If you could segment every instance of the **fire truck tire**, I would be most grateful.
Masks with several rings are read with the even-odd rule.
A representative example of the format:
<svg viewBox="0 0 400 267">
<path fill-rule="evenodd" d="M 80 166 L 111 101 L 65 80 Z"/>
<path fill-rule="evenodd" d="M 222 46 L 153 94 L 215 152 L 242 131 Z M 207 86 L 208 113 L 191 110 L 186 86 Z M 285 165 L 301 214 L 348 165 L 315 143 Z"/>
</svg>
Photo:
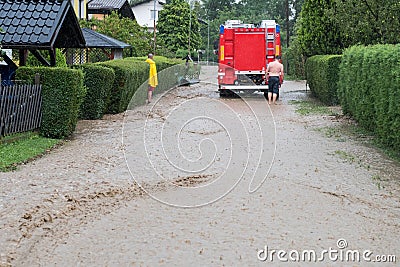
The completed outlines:
<svg viewBox="0 0 400 267">
<path fill-rule="evenodd" d="M 227 90 L 223 89 L 221 89 L 219 90 L 220 96 L 221 97 L 227 97 L 228 95 L 228 94 Z"/>
<path fill-rule="evenodd" d="M 239 98 L 240 97 L 238 93 L 234 91 L 230 90 L 229 91 L 229 96 L 233 98 Z"/>
</svg>

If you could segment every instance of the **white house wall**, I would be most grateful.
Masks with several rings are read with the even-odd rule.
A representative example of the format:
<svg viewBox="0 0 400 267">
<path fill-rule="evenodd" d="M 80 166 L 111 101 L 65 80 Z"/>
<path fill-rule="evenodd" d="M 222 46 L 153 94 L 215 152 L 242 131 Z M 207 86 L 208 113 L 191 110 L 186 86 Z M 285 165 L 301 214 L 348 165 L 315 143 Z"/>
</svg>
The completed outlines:
<svg viewBox="0 0 400 267">
<path fill-rule="evenodd" d="M 153 30 L 154 21 L 151 16 L 151 11 L 154 10 L 154 1 L 148 1 L 150 2 L 143 3 L 136 6 L 132 7 L 132 10 L 139 25 L 144 26 L 149 28 L 149 30 Z M 164 7 L 158 2 L 165 2 L 163 1 L 157 1 L 156 4 L 156 9 L 157 13 L 156 18 L 156 23 L 158 19 L 158 12 Z"/>
</svg>

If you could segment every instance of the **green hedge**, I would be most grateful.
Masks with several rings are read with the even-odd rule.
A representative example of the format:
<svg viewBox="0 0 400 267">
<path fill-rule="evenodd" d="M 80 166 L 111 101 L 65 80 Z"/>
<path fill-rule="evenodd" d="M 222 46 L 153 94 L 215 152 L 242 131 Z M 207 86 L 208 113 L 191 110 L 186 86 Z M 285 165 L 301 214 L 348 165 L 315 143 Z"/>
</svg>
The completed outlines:
<svg viewBox="0 0 400 267">
<path fill-rule="evenodd" d="M 124 112 L 127 108 L 133 96 L 139 87 L 147 81 L 149 72 L 149 64 L 145 63 L 146 57 L 131 57 L 125 59 L 102 62 L 97 64 L 113 69 L 115 73 L 115 77 L 114 84 L 111 91 L 109 100 L 107 104 L 107 113 L 114 114 Z M 183 62 L 182 60 L 178 60 L 168 59 L 164 57 L 156 56 L 154 59 L 156 63 L 158 75 L 159 85 L 155 91 L 155 93 L 159 93 L 165 85 L 164 80 L 165 77 L 160 72 L 165 69 Z M 145 100 L 145 96 L 143 96 L 143 101 Z"/>
<path fill-rule="evenodd" d="M 100 119 L 103 115 L 106 110 L 106 103 L 109 98 L 111 89 L 113 85 L 115 77 L 115 74 L 113 69 L 93 64 L 85 64 L 81 65 L 75 65 L 74 67 L 82 70 L 84 74 L 84 84 L 86 88 L 86 95 L 80 109 L 80 119 Z"/>
<path fill-rule="evenodd" d="M 179 59 L 173 59 L 167 58 L 160 56 L 155 56 L 154 60 L 157 66 L 158 79 L 159 83 L 154 93 L 155 94 L 161 93 L 172 88 L 177 85 L 181 79 L 185 76 L 190 76 L 193 71 L 193 64 L 194 63 L 190 62 L 187 68 L 186 65 L 185 60 Z M 137 57 L 135 58 L 127 58 L 127 60 L 131 60 L 137 62 L 144 62 L 147 57 Z M 148 73 L 149 69 L 149 65 L 146 63 L 146 69 L 147 73 L 145 78 L 143 82 L 147 88 Z"/>
<path fill-rule="evenodd" d="M 376 45 L 374 46 L 355 46 L 345 50 L 343 56 L 342 62 L 340 66 L 338 89 L 338 96 L 344 112 L 351 115 L 366 129 L 376 134 L 381 141 L 386 145 L 391 147 L 400 152 L 400 45 Z"/>
<path fill-rule="evenodd" d="M 324 103 L 329 105 L 333 105 L 338 104 L 337 89 L 338 78 L 339 70 L 339 66 L 341 61 L 342 55 L 318 55 L 317 56 L 313 56 L 307 59 L 306 64 L 307 83 L 309 84 L 310 89 L 312 93 Z"/>
<path fill-rule="evenodd" d="M 130 100 L 134 94 L 137 88 L 139 87 L 147 73 L 146 68 L 147 63 L 133 62 L 122 59 L 98 63 L 99 65 L 107 67 L 113 69 L 115 73 L 115 77 L 114 82 L 107 105 L 107 109 L 106 113 L 115 114 L 125 111 L 128 105 Z"/>
<path fill-rule="evenodd" d="M 42 85 L 42 119 L 40 131 L 42 136 L 54 138 L 63 138 L 68 136 L 74 132 L 77 123 L 80 105 L 86 93 L 85 88 L 83 85 L 83 71 L 65 68 L 33 67 L 21 67 L 17 69 L 16 76 L 17 80 L 25 80 L 34 83 L 34 77 L 36 73 L 40 73 L 40 82 Z"/>
</svg>

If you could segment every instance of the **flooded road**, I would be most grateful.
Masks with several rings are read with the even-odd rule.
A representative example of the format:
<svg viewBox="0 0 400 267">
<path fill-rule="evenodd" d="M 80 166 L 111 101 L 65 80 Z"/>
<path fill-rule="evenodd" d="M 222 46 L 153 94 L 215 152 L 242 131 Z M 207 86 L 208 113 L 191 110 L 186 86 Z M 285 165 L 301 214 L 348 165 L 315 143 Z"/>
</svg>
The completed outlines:
<svg viewBox="0 0 400 267">
<path fill-rule="evenodd" d="M 290 261 L 295 266 L 307 266 L 316 262 L 323 266 L 395 266 L 394 256 L 400 257 L 400 165 L 353 137 L 345 135 L 338 130 L 346 122 L 341 117 L 329 114 L 298 115 L 293 100 L 302 101 L 310 98 L 303 81 L 288 81 L 283 84 L 279 104 L 269 106 L 261 94 L 234 98 L 219 98 L 215 81 L 216 68 L 203 66 L 201 83 L 185 87 L 179 87 L 156 96 L 153 104 L 134 108 L 123 114 L 108 116 L 98 121 L 80 121 L 74 137 L 60 148 L 12 173 L 0 173 L 0 266 L 251 266 L 282 265 Z"/>
</svg>

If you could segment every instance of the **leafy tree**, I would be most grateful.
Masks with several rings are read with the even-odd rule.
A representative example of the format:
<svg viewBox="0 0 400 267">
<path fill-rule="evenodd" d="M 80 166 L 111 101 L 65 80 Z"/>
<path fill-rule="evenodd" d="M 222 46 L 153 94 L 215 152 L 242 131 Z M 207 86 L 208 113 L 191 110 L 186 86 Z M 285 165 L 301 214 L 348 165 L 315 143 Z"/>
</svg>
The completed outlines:
<svg viewBox="0 0 400 267">
<path fill-rule="evenodd" d="M 400 42 L 399 27 L 400 29 L 400 2 L 396 0 L 305 0 L 300 19 L 297 24 L 298 45 L 300 45 L 303 55 L 308 56 L 319 54 L 334 54 L 341 53 L 343 49 L 353 45 L 360 44 L 366 45 L 375 44 L 394 44 Z"/>
<path fill-rule="evenodd" d="M 122 18 L 115 12 L 113 12 L 103 20 L 99 20 L 95 18 L 88 21 L 82 20 L 80 22 L 81 26 L 90 28 L 94 29 L 98 32 L 114 38 L 118 40 L 126 43 L 131 45 L 132 47 L 133 56 L 141 56 L 145 55 L 150 51 L 152 51 L 152 36 L 145 27 L 141 27 L 136 21 L 128 18 Z M 124 51 L 126 57 L 128 55 L 129 51 Z"/>
<path fill-rule="evenodd" d="M 56 62 L 56 67 L 67 67 L 66 59 L 64 55 L 60 50 L 61 49 L 57 49 L 55 50 Z M 37 67 L 43 66 L 43 65 L 33 54 L 29 53 L 27 59 L 26 66 Z M 40 52 L 38 51 L 49 63 L 50 61 L 50 54 L 48 50 L 40 50 Z"/>
<path fill-rule="evenodd" d="M 395 44 L 400 42 L 400 36 L 399 32 L 400 24 L 400 1 L 396 0 L 335 0 L 335 6 L 327 15 L 332 17 L 336 26 L 345 34 L 343 36 L 346 47 L 356 44 L 363 44 L 365 45 L 383 43 L 381 44 Z"/>
<path fill-rule="evenodd" d="M 158 31 L 157 38 L 161 39 L 170 50 L 175 52 L 179 49 L 190 48 L 198 49 L 201 42 L 201 38 L 199 32 L 200 27 L 196 12 L 192 12 L 188 3 L 184 0 L 172 0 L 170 4 L 166 4 L 159 14 L 159 19 L 157 25 Z"/>
<path fill-rule="evenodd" d="M 305 0 L 300 16 L 297 34 L 299 44 L 303 54 L 308 57 L 313 55 L 336 54 L 340 53 L 344 47 L 341 36 L 342 33 L 336 26 L 333 18 L 327 15 L 330 14 L 337 16 L 336 11 L 332 14 L 332 10 L 335 10 L 335 0 Z"/>
<path fill-rule="evenodd" d="M 257 23 L 262 20 L 269 19 L 275 19 L 278 23 L 282 25 L 286 16 L 286 12 L 285 1 L 279 0 L 242 0 L 239 2 L 241 9 L 246 16 L 247 17 L 246 21 L 250 23 Z"/>
<path fill-rule="evenodd" d="M 203 1 L 207 19 L 211 21 L 212 20 L 217 19 L 223 10 L 228 10 L 232 8 L 234 4 L 232 2 L 234 1 L 228 0 L 205 0 Z"/>
</svg>

